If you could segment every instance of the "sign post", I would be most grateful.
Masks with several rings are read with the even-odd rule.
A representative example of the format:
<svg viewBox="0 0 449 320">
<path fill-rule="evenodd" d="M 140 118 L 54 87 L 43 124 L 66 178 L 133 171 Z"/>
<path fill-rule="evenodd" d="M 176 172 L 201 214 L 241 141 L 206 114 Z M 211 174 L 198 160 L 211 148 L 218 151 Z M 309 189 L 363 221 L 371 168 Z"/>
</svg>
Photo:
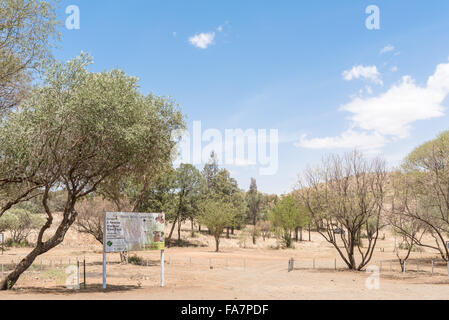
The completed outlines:
<svg viewBox="0 0 449 320">
<path fill-rule="evenodd" d="M 160 283 L 161 287 L 164 287 L 164 282 L 165 278 L 164 271 L 165 260 L 164 255 L 164 250 L 161 250 L 161 259 L 160 264 L 161 262 L 161 266 L 160 273 L 161 271 L 160 278 Z"/>
<path fill-rule="evenodd" d="M 103 241 L 103 289 L 106 289 L 106 265 L 108 252 L 125 252 L 136 251 L 161 250 L 161 287 L 164 287 L 164 260 L 165 238 L 165 215 L 162 213 L 138 213 L 116 212 L 105 212 L 103 224 L 104 228 Z"/>
<path fill-rule="evenodd" d="M 104 212 L 103 235 L 103 289 L 106 289 L 106 242 L 107 236 L 106 236 L 108 231 L 107 230 L 106 216 L 107 214 L 108 213 Z"/>
</svg>

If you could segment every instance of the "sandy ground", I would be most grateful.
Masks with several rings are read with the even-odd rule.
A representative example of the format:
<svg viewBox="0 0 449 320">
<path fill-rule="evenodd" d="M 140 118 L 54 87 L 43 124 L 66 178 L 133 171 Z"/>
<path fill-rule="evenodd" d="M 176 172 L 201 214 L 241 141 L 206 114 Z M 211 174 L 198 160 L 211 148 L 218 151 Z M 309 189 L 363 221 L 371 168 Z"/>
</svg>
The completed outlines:
<svg viewBox="0 0 449 320">
<path fill-rule="evenodd" d="M 160 252 L 139 252 L 133 253 L 144 259 L 144 266 L 120 264 L 118 254 L 108 254 L 108 290 L 102 291 L 102 262 L 101 247 L 91 238 L 71 231 L 62 245 L 37 259 L 32 269 L 21 277 L 14 290 L 0 293 L 0 300 L 7 299 L 168 299 L 182 300 L 213 299 L 249 299 L 253 300 L 278 299 L 449 299 L 449 280 L 447 267 L 433 252 L 414 252 L 408 263 L 407 273 L 403 274 L 393 252 L 395 238 L 387 235 L 385 240 L 380 241 L 370 265 L 378 267 L 380 274 L 376 283 L 376 273 L 356 272 L 348 271 L 334 249 L 317 234 L 312 233 L 312 241 L 297 242 L 294 249 L 283 250 L 275 249 L 276 239 L 260 240 L 254 247 L 249 240 L 243 241 L 241 234 L 222 240 L 221 252 L 215 254 L 213 239 L 203 234 L 189 239 L 189 232 L 185 230 L 182 238 L 198 245 L 197 247 L 167 248 L 165 259 L 165 288 L 160 288 Z M 86 258 L 86 289 L 76 291 L 65 289 L 67 265 L 74 264 L 77 258 L 81 261 Z M 0 258 L 6 268 L 16 262 L 31 249 L 21 248 L 7 250 Z M 295 259 L 294 270 L 288 273 L 288 261 L 291 257 Z M 435 259 L 434 275 L 431 274 L 431 259 Z M 304 238 L 309 239 L 306 232 Z"/>
</svg>

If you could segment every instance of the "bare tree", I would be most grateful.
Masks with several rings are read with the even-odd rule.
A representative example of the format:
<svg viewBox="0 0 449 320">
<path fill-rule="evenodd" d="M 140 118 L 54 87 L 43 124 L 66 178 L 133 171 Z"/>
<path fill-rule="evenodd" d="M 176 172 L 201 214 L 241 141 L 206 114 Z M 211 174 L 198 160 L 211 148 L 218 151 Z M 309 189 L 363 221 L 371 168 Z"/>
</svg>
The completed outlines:
<svg viewBox="0 0 449 320">
<path fill-rule="evenodd" d="M 379 234 L 381 216 L 385 194 L 386 176 L 385 162 L 378 158 L 368 160 L 359 151 L 354 151 L 343 156 L 333 155 L 329 156 L 323 160 L 321 165 L 313 169 L 309 168 L 299 180 L 297 194 L 301 200 L 307 207 L 312 215 L 312 219 L 317 226 L 323 226 L 317 230 L 327 241 L 333 245 L 350 270 L 361 270 L 371 260 Z M 363 247 L 359 237 L 363 231 L 366 235 L 367 245 Z M 360 257 L 360 263 L 355 262 L 357 253 Z"/>
<path fill-rule="evenodd" d="M 78 213 L 77 219 L 75 225 L 80 233 L 88 234 L 94 237 L 99 243 L 103 244 L 103 218 L 104 212 L 111 211 L 115 211 L 115 205 L 111 202 L 107 200 L 103 199 L 99 197 L 92 197 L 84 199 L 77 204 L 75 208 Z"/>
</svg>

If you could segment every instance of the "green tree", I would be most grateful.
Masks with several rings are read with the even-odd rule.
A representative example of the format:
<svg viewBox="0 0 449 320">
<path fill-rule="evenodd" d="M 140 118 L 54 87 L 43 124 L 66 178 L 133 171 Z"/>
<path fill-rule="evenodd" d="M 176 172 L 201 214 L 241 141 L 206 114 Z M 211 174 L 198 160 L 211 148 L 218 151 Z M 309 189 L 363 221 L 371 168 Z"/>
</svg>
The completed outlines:
<svg viewBox="0 0 449 320">
<path fill-rule="evenodd" d="M 41 70 L 43 65 L 51 59 L 50 49 L 50 45 L 52 41 L 60 37 L 56 30 L 58 23 L 55 12 L 55 1 L 27 0 L 0 0 L 0 119 L 3 112 L 17 105 L 29 92 L 35 71 Z"/>
<path fill-rule="evenodd" d="M 36 214 L 32 214 L 26 210 L 16 208 L 18 209 L 11 209 L 4 213 L 2 217 L 0 217 L 0 232 L 8 231 L 10 233 L 12 242 L 15 243 L 21 243 L 26 241 L 31 231 L 38 229 L 43 223 L 43 219 Z"/>
<path fill-rule="evenodd" d="M 0 129 L 1 141 L 5 137 L 11 140 L 10 149 L 0 151 L 0 157 L 11 157 L 9 162 L 20 166 L 29 159 L 21 156 L 23 144 L 42 151 L 34 161 L 39 164 L 31 181 L 42 186 L 42 203 L 47 219 L 39 232 L 36 245 L 33 249 L 0 284 L 0 289 L 11 289 L 20 276 L 33 262 L 39 256 L 60 244 L 77 217 L 76 204 L 79 200 L 95 192 L 99 185 L 107 178 L 115 174 L 129 175 L 147 165 L 152 164 L 157 168 L 165 163 L 165 157 L 160 158 L 161 154 L 172 153 L 166 147 L 175 145 L 170 130 L 164 129 L 167 136 L 163 139 L 154 131 L 166 125 L 177 131 L 183 124 L 179 112 L 169 103 L 163 108 L 155 105 L 152 96 L 144 96 L 138 92 L 137 78 L 126 76 L 123 71 L 115 70 L 99 73 L 91 73 L 86 69 L 91 60 L 88 56 L 83 55 L 62 65 L 57 63 L 50 68 L 42 86 L 33 91 L 31 97 L 23 102 Z M 49 194 L 55 187 L 63 190 L 67 193 L 62 218 L 54 228 L 50 229 L 53 223 L 53 213 L 49 206 Z M 20 151 L 14 153 L 14 146 Z M 18 136 L 15 132 L 24 133 Z"/>
<path fill-rule="evenodd" d="M 251 178 L 251 182 L 249 190 L 246 194 L 246 198 L 248 213 L 248 217 L 253 226 L 252 239 L 254 246 L 256 243 L 256 237 L 257 229 L 256 227 L 259 220 L 262 212 L 263 198 L 262 194 L 258 192 L 257 187 L 256 180 L 253 178 Z"/>
<path fill-rule="evenodd" d="M 211 198 L 203 201 L 200 206 L 200 211 L 199 220 L 202 224 L 206 225 L 215 240 L 216 248 L 216 252 L 220 251 L 219 250 L 220 239 L 223 232 L 226 227 L 233 223 L 237 210 L 233 204 L 227 201 L 221 199 L 217 199 Z"/>
<path fill-rule="evenodd" d="M 298 214 L 296 218 L 295 239 L 295 241 L 303 241 L 303 234 L 302 234 L 304 227 L 308 226 L 311 222 L 311 218 L 309 210 L 302 203 L 296 199 L 298 208 Z"/>
<path fill-rule="evenodd" d="M 449 261 L 449 250 L 446 243 L 449 239 L 449 130 L 441 134 L 434 140 L 427 142 L 413 150 L 405 159 L 400 172 L 400 183 L 397 183 L 395 190 L 395 213 L 405 216 L 402 218 L 414 225 L 417 224 L 431 236 L 433 243 L 423 242 L 420 237 L 414 236 L 415 228 L 410 228 L 408 232 L 402 231 L 406 233 L 409 239 L 413 239 L 413 244 L 429 248 L 437 251 L 445 261 Z"/>
<path fill-rule="evenodd" d="M 300 215 L 300 211 L 295 200 L 292 196 L 288 195 L 281 198 L 276 204 L 270 214 L 269 217 L 276 234 L 282 241 L 285 247 L 289 248 L 292 247 L 292 233 L 298 225 L 298 216 Z"/>
<path fill-rule="evenodd" d="M 200 199 L 200 195 L 202 183 L 202 177 L 200 171 L 190 164 L 181 164 L 175 171 L 175 183 L 174 183 L 176 191 L 175 197 L 176 215 L 167 239 L 170 240 L 176 224 L 178 224 L 178 243 L 181 239 L 181 228 L 182 222 L 189 218 L 193 220 L 195 216 L 198 205 L 197 203 Z"/>
</svg>

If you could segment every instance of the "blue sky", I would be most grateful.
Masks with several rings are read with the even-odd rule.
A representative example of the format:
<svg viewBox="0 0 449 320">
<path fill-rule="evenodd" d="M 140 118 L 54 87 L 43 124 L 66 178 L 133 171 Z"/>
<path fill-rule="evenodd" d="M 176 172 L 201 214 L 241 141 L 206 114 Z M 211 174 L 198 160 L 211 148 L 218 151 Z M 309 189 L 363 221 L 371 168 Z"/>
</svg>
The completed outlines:
<svg viewBox="0 0 449 320">
<path fill-rule="evenodd" d="M 140 79 L 141 92 L 173 97 L 186 115 L 190 131 L 193 121 L 201 121 L 203 129 L 214 128 L 223 132 L 227 129 L 277 129 L 279 133 L 279 168 L 274 175 L 262 176 L 257 165 L 227 166 L 242 188 L 247 188 L 251 177 L 256 177 L 260 192 L 283 193 L 291 190 L 298 174 L 309 164 L 314 165 L 327 153 L 342 153 L 357 147 L 370 155 L 383 155 L 393 167 L 415 147 L 448 129 L 449 61 L 449 2 L 445 0 L 435 1 L 358 1 L 354 0 L 278 1 L 229 0 L 223 1 L 159 1 L 149 0 L 111 1 L 63 0 L 57 11 L 63 21 L 67 18 L 65 7 L 76 4 L 80 10 L 80 30 L 61 28 L 62 41 L 54 52 L 58 59 L 67 60 L 84 51 L 93 55 L 95 63 L 90 70 L 97 71 L 119 68 Z M 380 30 L 369 30 L 365 25 L 368 5 L 377 5 L 380 11 Z"/>
</svg>

